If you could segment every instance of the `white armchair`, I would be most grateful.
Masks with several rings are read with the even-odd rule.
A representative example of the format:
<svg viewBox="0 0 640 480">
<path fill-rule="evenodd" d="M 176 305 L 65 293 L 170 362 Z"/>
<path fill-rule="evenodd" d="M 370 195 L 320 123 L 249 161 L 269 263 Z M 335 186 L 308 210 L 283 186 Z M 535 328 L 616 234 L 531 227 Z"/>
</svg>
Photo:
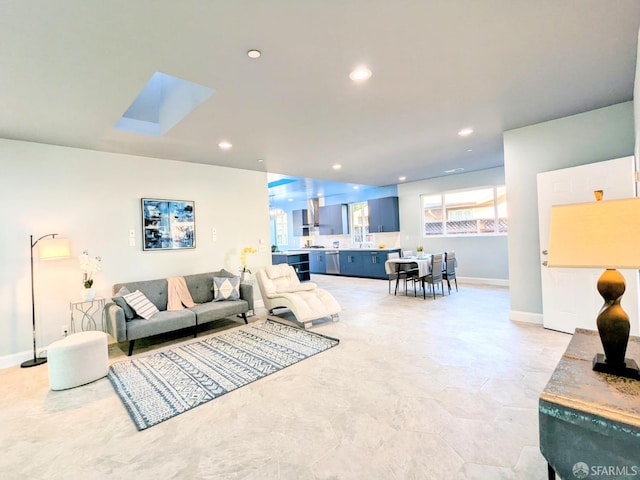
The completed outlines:
<svg viewBox="0 0 640 480">
<path fill-rule="evenodd" d="M 314 282 L 300 282 L 293 267 L 287 264 L 278 264 L 265 267 L 256 273 L 256 279 L 266 308 L 270 314 L 277 308 L 288 308 L 295 316 L 297 321 L 304 324 L 305 328 L 309 327 L 314 319 L 329 317 L 336 321 L 341 308 L 333 296 L 327 291 L 318 287 Z"/>
</svg>

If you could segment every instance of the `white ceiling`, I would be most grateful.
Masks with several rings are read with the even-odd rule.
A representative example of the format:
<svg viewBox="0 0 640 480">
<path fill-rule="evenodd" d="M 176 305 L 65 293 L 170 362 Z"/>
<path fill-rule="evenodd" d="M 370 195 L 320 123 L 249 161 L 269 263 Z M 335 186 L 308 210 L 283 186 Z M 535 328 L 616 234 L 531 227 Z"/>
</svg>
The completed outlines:
<svg viewBox="0 0 640 480">
<path fill-rule="evenodd" d="M 462 167 L 466 172 L 503 165 L 502 136 L 503 131 L 631 100 L 640 16 L 639 0 L 244 0 L 134 0 L 100 2 L 81 0 L 3 0 L 0 12 L 0 137 L 263 171 L 284 175 L 379 186 L 397 183 L 401 174 L 409 181 L 445 175 L 444 170 Z M 213 88 L 216 93 L 162 137 L 148 137 L 115 130 L 114 125 L 156 70 Z M 354 84 L 347 75 L 358 64 L 367 64 L 374 74 L 366 84 Z M 458 138 L 457 131 L 470 125 L 476 132 L 468 138 Z M 253 47 L 262 51 L 262 58 L 250 60 L 245 53 Z M 216 144 L 223 139 L 234 144 L 230 151 L 221 151 Z M 335 162 L 344 166 L 338 172 L 330 168 Z"/>
</svg>

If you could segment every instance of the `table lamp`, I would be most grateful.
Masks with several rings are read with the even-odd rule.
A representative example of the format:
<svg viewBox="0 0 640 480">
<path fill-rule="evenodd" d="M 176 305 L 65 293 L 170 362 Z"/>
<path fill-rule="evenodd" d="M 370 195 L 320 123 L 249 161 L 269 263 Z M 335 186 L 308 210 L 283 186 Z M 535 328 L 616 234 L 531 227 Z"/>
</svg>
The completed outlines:
<svg viewBox="0 0 640 480">
<path fill-rule="evenodd" d="M 625 279 L 615 268 L 632 269 L 640 269 L 640 198 L 628 198 L 624 199 L 552 206 L 551 213 L 548 263 L 548 267 L 587 268 L 605 268 L 597 283 L 597 289 L 605 302 L 597 317 L 597 327 L 605 354 L 597 353 L 593 360 L 593 370 L 630 378 L 640 378 L 640 373 L 637 363 L 632 359 L 625 358 L 630 329 L 629 317 L 622 308 L 620 302 L 625 289 Z M 596 198 L 602 198 L 602 191 L 595 191 Z"/>
<path fill-rule="evenodd" d="M 33 252 L 36 245 L 40 242 L 39 253 L 40 260 L 50 260 L 70 257 L 70 245 L 69 240 L 62 238 L 56 238 L 56 234 L 47 234 L 34 241 L 32 235 L 30 235 L 31 285 L 32 315 L 33 358 L 22 363 L 21 368 L 27 368 L 47 363 L 47 359 L 42 357 L 37 357 L 36 345 L 35 297 L 34 292 L 34 257 Z"/>
</svg>

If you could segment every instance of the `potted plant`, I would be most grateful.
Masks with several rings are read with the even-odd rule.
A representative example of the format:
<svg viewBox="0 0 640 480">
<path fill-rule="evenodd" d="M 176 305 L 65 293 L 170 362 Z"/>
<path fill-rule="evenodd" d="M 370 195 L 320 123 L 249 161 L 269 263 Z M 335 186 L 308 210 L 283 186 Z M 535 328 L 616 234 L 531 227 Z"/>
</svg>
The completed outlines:
<svg viewBox="0 0 640 480">
<path fill-rule="evenodd" d="M 240 256 L 241 264 L 240 270 L 241 276 L 241 283 L 252 283 L 251 272 L 247 265 L 247 254 L 252 254 L 258 251 L 253 247 L 245 247 L 241 252 Z"/>
<path fill-rule="evenodd" d="M 96 272 L 101 270 L 101 263 L 102 261 L 101 257 L 97 256 L 93 258 L 89 257 L 88 251 L 86 250 L 79 256 L 80 268 L 83 272 L 83 280 L 84 292 L 83 299 L 86 301 L 92 301 L 95 295 L 95 291 L 92 287 L 94 282 L 93 275 Z"/>
</svg>

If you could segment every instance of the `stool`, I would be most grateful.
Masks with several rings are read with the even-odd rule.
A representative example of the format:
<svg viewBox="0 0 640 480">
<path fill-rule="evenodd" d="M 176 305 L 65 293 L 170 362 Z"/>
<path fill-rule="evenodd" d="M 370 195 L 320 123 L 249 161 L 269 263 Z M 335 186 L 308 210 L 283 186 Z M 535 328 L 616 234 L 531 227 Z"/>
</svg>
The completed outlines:
<svg viewBox="0 0 640 480">
<path fill-rule="evenodd" d="M 89 331 L 72 334 L 49 345 L 47 351 L 49 380 L 51 390 L 62 390 L 86 384 L 106 376 L 109 368 L 108 359 L 107 334 L 100 331 Z"/>
</svg>

